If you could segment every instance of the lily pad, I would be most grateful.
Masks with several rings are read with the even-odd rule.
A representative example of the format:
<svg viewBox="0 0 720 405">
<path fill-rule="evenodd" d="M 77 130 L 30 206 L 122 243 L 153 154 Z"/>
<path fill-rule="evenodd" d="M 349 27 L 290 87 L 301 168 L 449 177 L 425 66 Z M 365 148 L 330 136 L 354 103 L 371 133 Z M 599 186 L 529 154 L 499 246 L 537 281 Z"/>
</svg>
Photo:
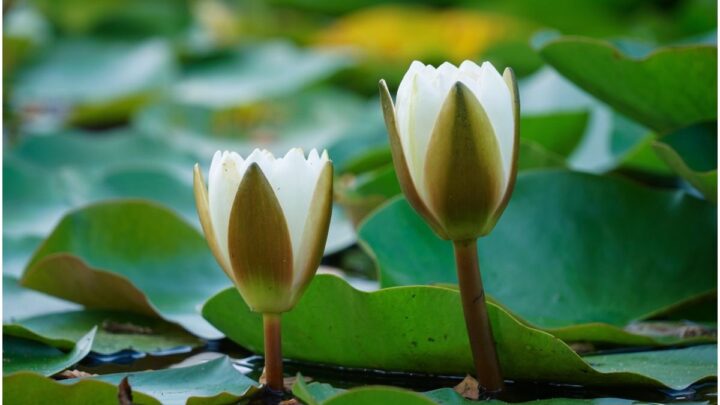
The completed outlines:
<svg viewBox="0 0 720 405">
<path fill-rule="evenodd" d="M 206 338 L 216 338 L 222 336 L 201 318 L 198 307 L 206 298 L 231 283 L 218 266 L 199 232 L 166 208 L 149 202 L 128 200 L 97 203 L 70 213 L 63 219 L 34 255 L 27 267 L 21 282 L 24 286 L 84 305 L 89 308 L 126 311 L 148 316 L 160 317 L 179 324 L 191 332 Z"/>
<path fill-rule="evenodd" d="M 55 374 L 73 365 L 81 360 L 90 352 L 96 330 L 93 328 L 77 341 L 68 353 L 63 352 L 56 348 L 34 340 L 5 335 L 3 337 L 3 374 L 6 375 L 21 371 L 28 371 L 48 376 Z"/>
<path fill-rule="evenodd" d="M 368 293 L 353 289 L 348 283 L 335 276 L 318 274 L 295 309 L 283 315 L 283 350 L 286 358 L 349 367 L 434 373 L 465 374 L 473 369 L 458 290 L 433 286 L 411 286 L 386 289 Z M 691 348 L 700 352 L 697 356 L 686 356 L 689 352 L 663 351 L 656 355 L 658 364 L 672 359 L 678 362 L 686 360 L 693 369 L 702 364 L 705 376 L 686 372 L 685 365 L 677 364 L 666 374 L 656 373 L 657 364 L 633 362 L 624 355 L 611 356 L 612 372 L 608 361 L 599 369 L 593 368 L 562 341 L 548 333 L 528 326 L 492 302 L 487 302 L 504 377 L 515 380 L 549 381 L 590 385 L 636 385 L 679 388 L 687 386 L 699 380 L 709 379 L 716 374 L 716 349 L 714 345 Z M 251 311 L 233 287 L 212 297 L 203 307 L 203 315 L 232 340 L 256 352 L 263 352 L 262 316 Z M 700 364 L 695 357 L 704 357 Z"/>
<path fill-rule="evenodd" d="M 14 87 L 12 103 L 18 108 L 41 111 L 45 120 L 58 119 L 58 126 L 66 122 L 83 125 L 94 125 L 121 122 L 127 119 L 131 113 L 154 97 L 168 85 L 173 76 L 174 66 L 172 51 L 167 43 L 159 40 L 153 40 L 135 44 L 119 42 L 84 40 L 66 40 L 56 44 L 44 54 L 41 60 L 18 76 L 18 81 Z"/>
<path fill-rule="evenodd" d="M 470 405 L 479 403 L 478 401 L 466 399 L 451 388 L 443 388 L 421 393 L 409 391 L 401 392 L 397 387 L 371 386 L 346 390 L 332 387 L 328 384 L 317 383 L 305 384 L 302 380 L 297 380 L 292 389 L 293 394 L 309 405 L 331 404 L 338 403 L 354 403 L 372 405 L 378 403 L 384 403 L 395 397 L 402 397 L 402 404 L 427 404 L 429 398 L 433 404 L 452 405 Z M 616 404 L 631 405 L 636 403 L 635 401 L 616 398 L 582 399 L 558 398 L 538 400 L 527 402 L 514 402 L 518 403 L 540 405 L 565 405 Z M 482 403 L 498 405 L 507 403 L 499 400 L 489 400 Z"/>
<path fill-rule="evenodd" d="M 4 273 L 3 278 L 3 323 L 10 323 L 20 319 L 34 316 L 75 310 L 81 308 L 77 304 L 22 287 L 18 278 Z M 85 332 L 90 329 L 88 327 Z"/>
<path fill-rule="evenodd" d="M 710 201 L 717 202 L 717 123 L 696 125 L 676 131 L 659 139 L 652 145 L 655 151 L 675 172 L 678 176 L 682 177 Z"/>
<path fill-rule="evenodd" d="M 173 89 L 173 96 L 179 103 L 216 108 L 224 108 L 246 104 L 250 102 L 291 94 L 314 82 L 324 79 L 341 69 L 348 66 L 350 62 L 347 56 L 334 51 L 314 50 L 304 50 L 284 42 L 269 42 L 260 46 L 250 47 L 238 50 L 229 58 L 216 61 L 193 68 Z"/>
<path fill-rule="evenodd" d="M 539 51 L 544 60 L 577 85 L 622 113 L 653 129 L 662 132 L 717 118 L 717 98 L 714 90 L 717 86 L 717 46 L 679 46 L 659 49 L 642 58 L 633 58 L 624 54 L 617 48 L 605 41 L 579 37 L 560 37 L 545 44 Z"/>
<path fill-rule="evenodd" d="M 128 130 L 113 130 L 98 136 L 82 131 L 70 131 L 43 136 L 26 138 L 10 151 L 3 164 L 6 192 L 3 196 L 5 207 L 3 215 L 6 224 L 3 232 L 4 238 L 19 242 L 14 246 L 26 251 L 26 243 L 19 243 L 26 237 L 45 237 L 62 217 L 68 209 L 97 200 L 122 197 L 147 198 L 166 204 L 179 212 L 193 223 L 197 223 L 192 194 L 190 168 L 194 160 L 170 146 Z M 19 256 L 16 250 L 12 256 L 18 260 L 25 260 L 30 256 Z"/>
<path fill-rule="evenodd" d="M 267 149 L 276 154 L 285 154 L 291 147 L 321 148 L 341 137 L 350 130 L 355 122 L 365 119 L 365 102 L 357 96 L 344 91 L 320 87 L 299 92 L 290 97 L 283 95 L 246 100 L 226 107 L 200 106 L 174 99 L 149 106 L 137 115 L 134 122 L 135 127 L 142 132 L 185 151 L 201 162 L 205 162 L 217 150 L 229 149 L 244 155 L 259 147 Z M 231 93 L 235 96 L 242 93 Z"/>
<path fill-rule="evenodd" d="M 646 318 L 691 298 L 713 293 L 716 285 L 716 210 L 713 205 L 680 192 L 646 188 L 622 179 L 561 171 L 538 171 L 520 174 L 508 207 L 494 231 L 478 242 L 481 270 L 488 293 L 526 320 L 544 328 L 560 328 L 574 325 L 599 322 L 621 327 L 634 320 Z M 451 243 L 439 239 L 402 198 L 388 204 L 365 222 L 359 232 L 363 244 L 377 261 L 382 286 L 445 283 L 457 284 Z"/>
<path fill-rule="evenodd" d="M 144 352 L 159 352 L 180 347 L 197 347 L 202 345 L 203 341 L 193 336 L 180 327 L 162 320 L 145 316 L 114 311 L 86 310 L 50 314 L 21 319 L 9 324 L 3 325 L 3 334 L 12 336 L 29 338 L 62 349 L 69 349 L 91 328 L 98 327 L 92 346 L 92 351 L 104 354 L 109 354 L 128 349 Z"/>
<path fill-rule="evenodd" d="M 22 398 L 24 403 L 51 403 L 58 398 L 66 399 L 70 404 L 117 404 L 117 386 L 123 378 L 127 377 L 133 392 L 134 403 L 175 405 L 186 404 L 226 404 L 233 403 L 256 392 L 259 385 L 236 370 L 226 356 L 200 364 L 187 367 L 144 372 L 111 374 L 95 377 L 57 381 L 51 380 L 32 373 L 23 373 L 5 377 L 3 398 L 7 404 L 14 404 L 13 399 Z"/>
</svg>

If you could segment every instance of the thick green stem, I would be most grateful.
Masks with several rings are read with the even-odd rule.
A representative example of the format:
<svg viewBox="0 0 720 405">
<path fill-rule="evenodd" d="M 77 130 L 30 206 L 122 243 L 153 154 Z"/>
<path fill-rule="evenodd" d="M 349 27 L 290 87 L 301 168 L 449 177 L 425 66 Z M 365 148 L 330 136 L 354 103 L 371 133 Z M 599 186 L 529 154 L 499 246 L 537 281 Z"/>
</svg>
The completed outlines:
<svg viewBox="0 0 720 405">
<path fill-rule="evenodd" d="M 264 335 L 264 346 L 265 374 L 266 384 L 271 390 L 280 391 L 284 390 L 283 379 L 283 370 L 281 340 L 281 321 L 280 314 L 263 313 Z"/>
<path fill-rule="evenodd" d="M 459 285 L 465 320 L 476 372 L 477 379 L 481 387 L 488 393 L 496 393 L 502 391 L 504 385 L 488 314 L 479 266 L 477 250 L 477 239 L 465 241 L 454 241 L 454 248 Z"/>
</svg>

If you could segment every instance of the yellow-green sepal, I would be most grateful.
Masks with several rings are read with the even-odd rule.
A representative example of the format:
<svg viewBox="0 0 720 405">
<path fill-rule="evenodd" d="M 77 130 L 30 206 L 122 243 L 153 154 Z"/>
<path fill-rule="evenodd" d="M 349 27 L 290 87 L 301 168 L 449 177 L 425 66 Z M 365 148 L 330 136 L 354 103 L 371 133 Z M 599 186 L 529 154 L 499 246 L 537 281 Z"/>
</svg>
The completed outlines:
<svg viewBox="0 0 720 405">
<path fill-rule="evenodd" d="M 486 234 L 490 231 L 489 225 L 502 196 L 505 177 L 497 138 L 488 115 L 482 105 L 469 88 L 459 81 L 451 89 L 441 108 L 432 133 L 425 162 L 425 182 L 432 211 L 446 231 L 446 239 L 457 240 L 470 240 Z"/>
<path fill-rule="evenodd" d="M 403 149 L 396 121 L 396 114 L 394 105 L 390 93 L 384 80 L 380 80 L 379 85 L 380 95 L 384 118 L 389 137 L 389 141 L 395 170 L 398 181 L 407 200 L 410 204 L 425 220 L 436 233 L 441 237 L 447 239 L 445 231 L 439 222 L 421 198 L 412 180 Z"/>
<path fill-rule="evenodd" d="M 211 251 L 224 272 L 234 281 L 234 277 L 230 265 L 220 249 L 211 219 L 210 215 L 208 193 L 207 188 L 198 164 L 196 163 L 193 169 L 193 189 L 196 208 L 202 229 Z"/>
<path fill-rule="evenodd" d="M 229 258 L 236 286 L 249 307 L 254 311 L 265 313 L 282 313 L 292 308 L 291 295 L 293 272 L 293 255 L 291 241 L 287 223 L 281 206 L 270 184 L 257 163 L 253 163 L 247 169 L 240 184 L 231 209 L 229 220 L 228 238 Z"/>
</svg>

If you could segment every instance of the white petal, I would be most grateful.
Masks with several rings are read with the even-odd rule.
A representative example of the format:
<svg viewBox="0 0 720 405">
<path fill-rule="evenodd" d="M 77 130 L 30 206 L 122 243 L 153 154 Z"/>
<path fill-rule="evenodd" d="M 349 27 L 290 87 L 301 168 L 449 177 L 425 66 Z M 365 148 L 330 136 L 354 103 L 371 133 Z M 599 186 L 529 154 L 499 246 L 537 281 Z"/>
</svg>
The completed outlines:
<svg viewBox="0 0 720 405">
<path fill-rule="evenodd" d="M 284 214 L 290 235 L 292 249 L 295 263 L 299 262 L 298 258 L 307 252 L 301 252 L 302 239 L 318 179 L 324 165 L 328 160 L 326 152 L 320 158 L 316 150 L 311 150 L 307 160 L 304 156 L 302 150 L 296 148 L 291 150 L 282 158 L 276 159 L 269 168 L 262 168 L 277 197 Z M 295 285 L 302 275 L 296 270 L 293 275 Z"/>
<path fill-rule="evenodd" d="M 503 165 L 505 178 L 504 185 L 509 181 L 509 176 L 514 145 L 514 128 L 516 124 L 514 121 L 513 107 L 510 90 L 504 80 L 497 70 L 488 62 L 484 62 L 481 68 L 481 90 L 478 98 L 485 109 L 491 122 L 497 138 Z"/>
<path fill-rule="evenodd" d="M 230 263 L 228 247 L 228 228 L 230 213 L 241 179 L 238 166 L 242 164 L 242 159 L 236 153 L 222 152 L 217 151 L 214 155 L 209 172 L 208 181 L 208 202 L 211 221 L 221 253 L 226 263 Z"/>
<path fill-rule="evenodd" d="M 415 80 L 411 83 L 412 87 L 411 96 L 404 106 L 398 109 L 398 120 L 406 124 L 399 127 L 402 144 L 411 178 L 420 197 L 427 203 L 427 189 L 424 182 L 424 169 L 428 146 L 437 117 L 450 88 L 455 82 L 457 75 L 457 70 L 453 65 L 445 64 L 437 70 L 429 66 L 415 76 Z"/>
</svg>

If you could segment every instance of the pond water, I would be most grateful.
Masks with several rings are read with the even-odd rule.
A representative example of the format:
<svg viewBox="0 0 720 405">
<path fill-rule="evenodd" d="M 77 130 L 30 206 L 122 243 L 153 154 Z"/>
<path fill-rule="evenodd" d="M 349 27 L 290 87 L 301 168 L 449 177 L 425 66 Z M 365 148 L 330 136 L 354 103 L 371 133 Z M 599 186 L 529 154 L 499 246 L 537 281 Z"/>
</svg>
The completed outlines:
<svg viewBox="0 0 720 405">
<path fill-rule="evenodd" d="M 92 353 L 77 365 L 77 369 L 88 373 L 103 374 L 163 369 L 173 367 L 192 365 L 224 355 L 231 357 L 236 368 L 256 381 L 260 378 L 263 366 L 263 358 L 241 347 L 227 339 L 207 341 L 205 346 L 198 348 L 183 347 L 156 353 L 144 353 L 128 350 L 109 355 L 101 355 Z M 717 403 L 717 382 L 695 384 L 683 390 L 673 390 L 638 387 L 587 387 L 575 385 L 517 381 L 506 381 L 506 389 L 499 398 L 507 402 L 522 402 L 550 398 L 616 398 L 655 403 Z M 355 369 L 285 360 L 285 376 L 294 376 L 300 373 L 314 382 L 327 383 L 334 387 L 347 389 L 367 385 L 390 385 L 422 392 L 440 388 L 453 387 L 462 381 L 463 376 L 453 375 L 437 375 L 366 369 Z"/>
</svg>

